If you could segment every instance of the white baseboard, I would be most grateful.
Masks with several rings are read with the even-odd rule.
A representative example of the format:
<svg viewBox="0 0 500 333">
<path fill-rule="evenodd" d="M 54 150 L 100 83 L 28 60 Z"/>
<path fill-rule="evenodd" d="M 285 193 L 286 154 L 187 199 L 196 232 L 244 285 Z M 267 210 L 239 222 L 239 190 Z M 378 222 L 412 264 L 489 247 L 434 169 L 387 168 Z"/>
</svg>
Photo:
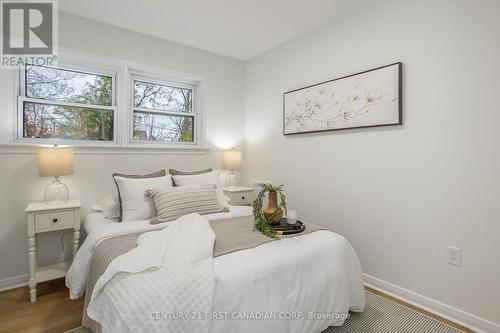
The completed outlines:
<svg viewBox="0 0 500 333">
<path fill-rule="evenodd" d="M 500 325 L 485 319 L 445 304 L 425 296 L 416 293 L 366 274 L 364 274 L 364 281 L 367 286 L 385 293 L 396 298 L 427 311 L 459 324 L 472 330 L 479 333 L 500 333 Z"/>
<path fill-rule="evenodd" d="M 29 278 L 29 274 L 25 274 L 25 275 L 18 276 L 0 280 L 0 291 L 2 291 L 16 288 L 29 285 L 28 284 Z"/>
</svg>

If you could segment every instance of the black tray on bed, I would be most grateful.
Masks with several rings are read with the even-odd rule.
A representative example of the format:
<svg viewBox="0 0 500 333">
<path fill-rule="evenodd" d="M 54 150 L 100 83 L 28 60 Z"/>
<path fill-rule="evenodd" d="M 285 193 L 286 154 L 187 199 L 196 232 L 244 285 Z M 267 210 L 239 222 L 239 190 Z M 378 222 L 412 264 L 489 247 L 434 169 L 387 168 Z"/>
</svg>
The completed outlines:
<svg viewBox="0 0 500 333">
<path fill-rule="evenodd" d="M 304 231 L 305 229 L 305 225 L 303 222 L 299 221 L 292 225 L 288 224 L 286 218 L 283 218 L 280 222 L 279 224 L 274 225 L 270 225 L 272 229 L 274 229 L 275 230 L 277 235 L 286 235 L 299 233 Z"/>
</svg>

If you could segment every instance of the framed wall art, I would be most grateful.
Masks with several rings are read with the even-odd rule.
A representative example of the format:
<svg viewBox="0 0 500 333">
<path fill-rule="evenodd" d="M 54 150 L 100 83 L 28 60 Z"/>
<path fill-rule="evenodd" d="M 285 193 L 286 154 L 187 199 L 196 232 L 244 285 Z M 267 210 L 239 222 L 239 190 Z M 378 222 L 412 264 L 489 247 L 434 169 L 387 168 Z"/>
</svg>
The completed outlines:
<svg viewBox="0 0 500 333">
<path fill-rule="evenodd" d="M 402 125 L 402 62 L 389 65 L 327 81 L 291 91 L 285 92 L 283 96 L 283 134 L 287 135 L 294 134 L 380 126 Z"/>
</svg>

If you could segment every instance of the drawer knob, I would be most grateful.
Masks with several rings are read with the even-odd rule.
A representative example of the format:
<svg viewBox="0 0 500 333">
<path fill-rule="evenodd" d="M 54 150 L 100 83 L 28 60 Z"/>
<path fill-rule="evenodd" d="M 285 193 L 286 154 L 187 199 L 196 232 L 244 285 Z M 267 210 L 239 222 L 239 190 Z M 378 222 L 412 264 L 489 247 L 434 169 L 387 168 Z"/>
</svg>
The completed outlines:
<svg viewBox="0 0 500 333">
<path fill-rule="evenodd" d="M 59 221 L 58 220 L 57 218 L 53 218 L 52 220 L 54 223 Z"/>
</svg>

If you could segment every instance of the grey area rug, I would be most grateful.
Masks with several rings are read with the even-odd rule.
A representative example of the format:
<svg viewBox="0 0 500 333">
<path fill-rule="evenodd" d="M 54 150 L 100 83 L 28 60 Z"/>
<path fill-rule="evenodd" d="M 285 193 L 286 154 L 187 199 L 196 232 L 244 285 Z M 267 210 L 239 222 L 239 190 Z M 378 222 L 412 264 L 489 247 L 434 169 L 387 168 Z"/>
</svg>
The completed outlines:
<svg viewBox="0 0 500 333">
<path fill-rule="evenodd" d="M 389 333 L 465 333 L 463 331 L 436 320 L 428 316 L 387 299 L 366 291 L 367 304 L 364 313 L 351 313 L 349 318 L 339 327 L 330 327 L 321 333 L 323 333 Z M 86 328 L 76 328 L 65 333 L 90 333 Z"/>
<path fill-rule="evenodd" d="M 363 313 L 350 313 L 350 316 L 341 327 L 330 327 L 321 333 L 345 333 L 349 332 L 364 333 L 466 333 L 463 331 L 436 320 L 426 315 L 387 299 L 366 291 L 367 304 Z"/>
</svg>

